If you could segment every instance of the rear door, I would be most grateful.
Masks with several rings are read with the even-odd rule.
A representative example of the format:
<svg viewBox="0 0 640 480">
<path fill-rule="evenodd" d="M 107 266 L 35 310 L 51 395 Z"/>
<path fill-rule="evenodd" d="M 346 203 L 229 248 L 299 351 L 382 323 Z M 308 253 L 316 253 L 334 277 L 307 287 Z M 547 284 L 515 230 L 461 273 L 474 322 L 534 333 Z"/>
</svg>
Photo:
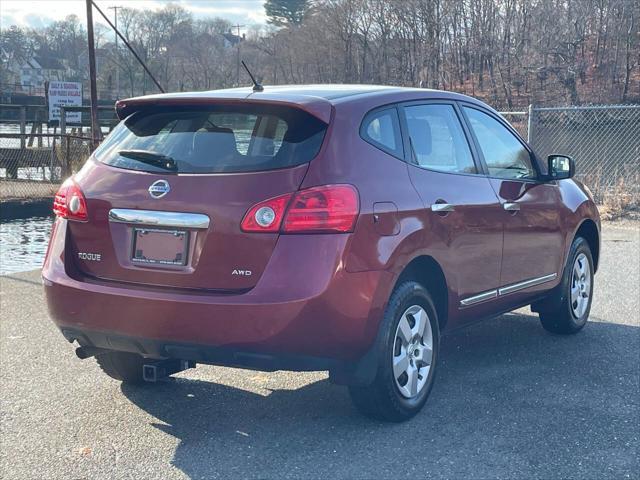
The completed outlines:
<svg viewBox="0 0 640 480">
<path fill-rule="evenodd" d="M 298 190 L 309 163 L 320 151 L 327 125 L 310 114 L 291 107 L 249 104 L 235 106 L 224 106 L 155 108 L 133 113 L 113 131 L 75 178 L 86 198 L 89 222 L 69 222 L 69 244 L 76 268 L 81 274 L 105 280 L 175 288 L 239 291 L 253 287 L 267 264 L 278 239 L 278 233 L 245 233 L 240 227 L 243 216 L 257 202 Z"/>
<path fill-rule="evenodd" d="M 502 250 L 502 224 L 497 220 L 501 213 L 500 203 L 488 180 L 476 164 L 473 151 L 459 117 L 459 112 L 455 104 L 431 102 L 405 105 L 403 109 L 405 130 L 408 134 L 409 149 L 414 160 L 409 166 L 410 177 L 425 205 L 429 219 L 427 236 L 438 237 L 447 247 L 446 252 L 437 252 L 452 288 L 456 289 L 459 299 L 458 306 L 462 308 L 488 301 L 496 297 L 499 281 Z"/>
<path fill-rule="evenodd" d="M 562 201 L 561 194 L 556 182 L 540 182 L 532 153 L 501 119 L 490 112 L 471 106 L 464 106 L 463 109 L 488 172 L 489 180 L 499 198 L 502 209 L 500 221 L 504 227 L 504 244 L 500 282 L 505 294 L 553 281 L 559 272 L 564 244 L 560 219 Z"/>
</svg>

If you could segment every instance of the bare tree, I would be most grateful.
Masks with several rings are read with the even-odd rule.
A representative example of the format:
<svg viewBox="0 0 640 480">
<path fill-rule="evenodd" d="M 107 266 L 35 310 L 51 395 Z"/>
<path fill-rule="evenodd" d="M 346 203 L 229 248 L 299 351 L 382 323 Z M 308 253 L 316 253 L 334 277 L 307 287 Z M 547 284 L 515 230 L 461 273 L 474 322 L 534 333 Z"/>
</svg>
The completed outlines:
<svg viewBox="0 0 640 480">
<path fill-rule="evenodd" d="M 640 102 L 640 45 L 638 27 L 640 4 L 635 0 L 273 0 L 267 1 L 269 25 L 246 29 L 242 44 L 242 56 L 266 83 L 375 83 L 450 89 L 480 97 L 498 107 L 519 108 L 529 103 Z M 125 37 L 169 90 L 199 90 L 233 86 L 237 50 L 228 41 L 231 23 L 220 18 L 194 19 L 191 13 L 178 5 L 167 5 L 164 9 L 149 11 L 121 8 L 118 22 Z M 3 61 L 28 51 L 62 58 L 75 69 L 87 38 L 77 17 L 71 16 L 44 29 L 19 32 L 15 29 L 2 30 Z M 99 81 L 107 88 L 117 68 L 131 96 L 155 90 L 131 55 L 116 55 L 108 34 L 103 36 L 99 49 L 110 53 L 102 64 Z"/>
</svg>

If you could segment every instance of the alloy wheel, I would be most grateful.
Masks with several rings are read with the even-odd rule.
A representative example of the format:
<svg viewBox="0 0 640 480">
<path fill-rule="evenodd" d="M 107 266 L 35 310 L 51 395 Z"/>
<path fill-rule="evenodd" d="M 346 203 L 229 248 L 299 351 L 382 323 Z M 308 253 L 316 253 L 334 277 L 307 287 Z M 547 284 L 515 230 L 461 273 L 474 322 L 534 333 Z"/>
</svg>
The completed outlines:
<svg viewBox="0 0 640 480">
<path fill-rule="evenodd" d="M 587 257 L 584 253 L 580 253 L 576 258 L 573 267 L 570 288 L 571 309 L 574 316 L 577 319 L 581 318 L 587 310 L 591 294 L 591 280 L 590 265 Z"/>
<path fill-rule="evenodd" d="M 433 358 L 433 334 L 429 317 L 424 308 L 418 305 L 414 305 L 406 309 L 399 322 L 395 335 L 393 354 L 393 374 L 396 385 L 401 395 L 407 398 L 415 398 L 426 385 Z"/>
</svg>

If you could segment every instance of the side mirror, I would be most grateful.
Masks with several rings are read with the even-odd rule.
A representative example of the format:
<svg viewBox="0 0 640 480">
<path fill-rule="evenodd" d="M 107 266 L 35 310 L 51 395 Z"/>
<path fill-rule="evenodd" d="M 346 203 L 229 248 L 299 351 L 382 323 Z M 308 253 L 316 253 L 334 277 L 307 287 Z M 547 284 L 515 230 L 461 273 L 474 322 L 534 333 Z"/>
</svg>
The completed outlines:
<svg viewBox="0 0 640 480">
<path fill-rule="evenodd" d="M 575 172 L 575 161 L 571 157 L 563 155 L 553 154 L 548 156 L 548 178 L 551 180 L 558 180 L 572 178 Z"/>
</svg>

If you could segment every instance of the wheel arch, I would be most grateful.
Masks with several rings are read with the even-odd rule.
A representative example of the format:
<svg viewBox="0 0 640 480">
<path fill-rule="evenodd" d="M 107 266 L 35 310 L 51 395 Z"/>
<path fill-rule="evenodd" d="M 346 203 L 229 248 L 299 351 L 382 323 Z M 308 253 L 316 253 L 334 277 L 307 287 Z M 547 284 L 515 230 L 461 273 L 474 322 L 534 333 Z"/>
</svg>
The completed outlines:
<svg viewBox="0 0 640 480">
<path fill-rule="evenodd" d="M 596 224 L 593 220 L 588 218 L 582 222 L 574 234 L 574 238 L 581 237 L 586 240 L 590 248 L 592 254 L 594 266 L 594 273 L 597 269 L 599 264 L 600 248 L 600 233 Z"/>
<path fill-rule="evenodd" d="M 449 308 L 449 293 L 448 286 L 444 272 L 438 261 L 428 254 L 420 254 L 405 264 L 399 264 L 399 272 L 394 281 L 390 282 L 392 286 L 388 293 L 387 300 L 397 286 L 406 281 L 415 281 L 428 290 L 432 297 L 438 316 L 438 324 L 441 334 L 447 324 Z M 335 369 L 330 372 L 330 378 L 332 382 L 345 385 L 369 385 L 374 380 L 379 362 L 379 349 L 380 339 L 384 333 L 380 323 L 377 327 L 376 339 L 364 355 L 355 363 L 342 369 Z"/>
<path fill-rule="evenodd" d="M 449 292 L 447 282 L 442 268 L 438 262 L 432 257 L 428 255 L 421 255 L 412 259 L 403 269 L 398 276 L 393 288 L 394 289 L 403 282 L 408 281 L 416 281 L 429 291 L 432 296 L 438 314 L 439 326 L 441 331 L 443 331 L 448 319 L 449 303 Z"/>
</svg>

